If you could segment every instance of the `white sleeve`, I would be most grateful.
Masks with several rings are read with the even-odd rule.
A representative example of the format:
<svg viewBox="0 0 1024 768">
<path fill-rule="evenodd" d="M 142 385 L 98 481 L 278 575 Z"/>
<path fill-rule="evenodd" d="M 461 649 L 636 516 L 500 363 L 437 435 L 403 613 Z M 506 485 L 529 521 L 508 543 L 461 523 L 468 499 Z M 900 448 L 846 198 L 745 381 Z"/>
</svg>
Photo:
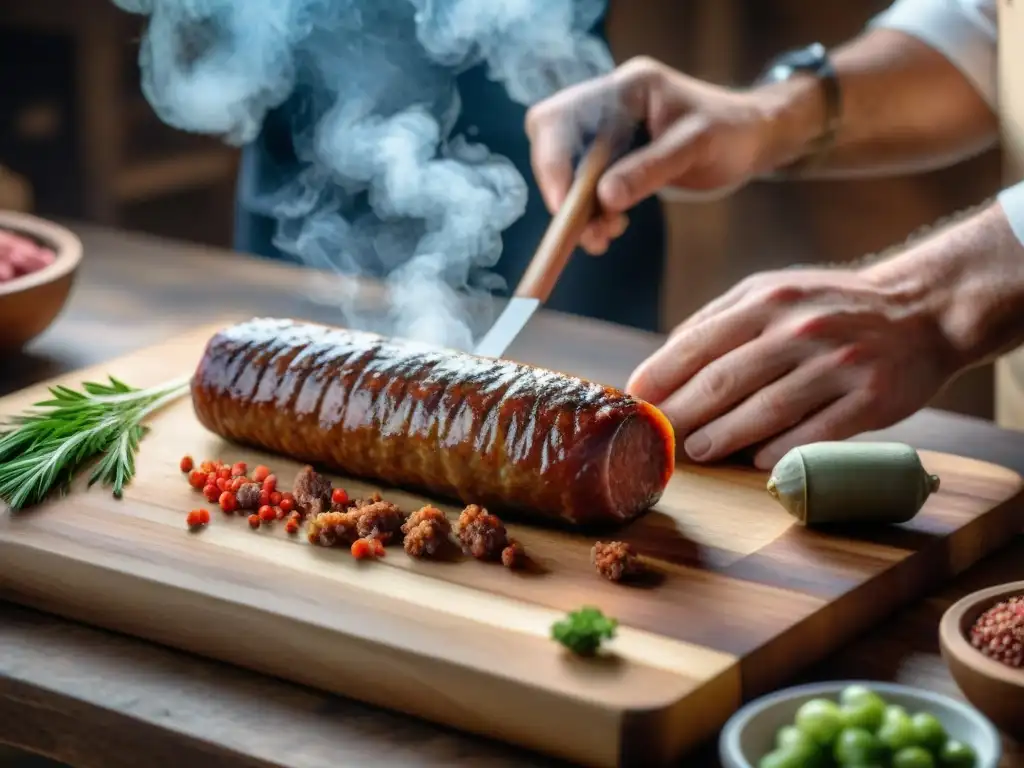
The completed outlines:
<svg viewBox="0 0 1024 768">
<path fill-rule="evenodd" d="M 897 0 L 892 5 L 869 22 L 869 27 L 885 27 L 899 30 L 919 39 L 941 53 L 964 74 L 994 111 L 998 105 L 997 74 L 997 11 L 996 0 Z M 1024 244 L 1024 181 L 1003 190 L 997 198 L 1017 239 Z"/>
<path fill-rule="evenodd" d="M 998 101 L 997 80 L 997 0 L 897 0 L 890 7 L 873 18 L 867 26 L 895 29 L 917 38 L 942 54 L 963 73 L 989 105 L 995 110 Z"/>
<path fill-rule="evenodd" d="M 1024 182 L 1020 182 L 1014 185 L 1004 189 L 1000 192 L 997 198 L 1008 220 L 1011 229 L 1018 240 L 1024 245 Z"/>
</svg>

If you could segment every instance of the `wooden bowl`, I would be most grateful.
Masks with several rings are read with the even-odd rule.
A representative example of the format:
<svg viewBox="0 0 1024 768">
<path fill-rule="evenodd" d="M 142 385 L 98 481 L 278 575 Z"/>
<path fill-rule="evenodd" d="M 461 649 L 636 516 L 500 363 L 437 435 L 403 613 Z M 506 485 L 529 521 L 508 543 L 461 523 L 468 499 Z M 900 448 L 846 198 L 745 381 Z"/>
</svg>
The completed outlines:
<svg viewBox="0 0 1024 768">
<path fill-rule="evenodd" d="M 948 609 L 940 621 L 939 634 L 941 653 L 954 679 L 966 698 L 976 707 L 983 712 L 1004 732 L 1018 739 L 1024 738 L 1024 669 L 1014 669 L 988 658 L 970 644 L 968 634 L 972 625 L 983 612 L 999 602 L 1013 596 L 1024 595 L 1024 580 L 983 589 L 964 597 Z"/>
<path fill-rule="evenodd" d="M 48 328 L 62 311 L 71 289 L 82 255 L 82 244 L 78 237 L 65 228 L 51 222 L 23 213 L 0 211 L 0 230 L 5 230 L 24 236 L 52 249 L 56 256 L 54 262 L 45 268 L 0 284 L 0 355 L 17 351 Z"/>
</svg>

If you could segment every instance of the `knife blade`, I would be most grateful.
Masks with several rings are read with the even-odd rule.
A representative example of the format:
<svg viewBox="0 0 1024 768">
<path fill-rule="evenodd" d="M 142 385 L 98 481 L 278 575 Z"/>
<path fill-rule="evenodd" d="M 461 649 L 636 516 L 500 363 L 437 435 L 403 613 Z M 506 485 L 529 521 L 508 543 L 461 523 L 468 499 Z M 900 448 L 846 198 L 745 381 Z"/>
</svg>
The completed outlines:
<svg viewBox="0 0 1024 768">
<path fill-rule="evenodd" d="M 507 350 L 518 335 L 526 326 L 540 304 L 540 300 L 535 298 L 513 296 L 499 316 L 483 337 L 477 343 L 473 353 L 477 355 L 487 357 L 501 357 Z"/>
<path fill-rule="evenodd" d="M 578 242 L 580 235 L 597 210 L 596 191 L 598 180 L 611 159 L 613 142 L 610 136 L 598 135 L 578 166 L 574 181 L 563 203 L 550 223 L 540 244 L 508 304 L 488 331 L 475 346 L 474 354 L 488 357 L 501 357 L 527 324 L 541 304 L 547 300 Z"/>
</svg>

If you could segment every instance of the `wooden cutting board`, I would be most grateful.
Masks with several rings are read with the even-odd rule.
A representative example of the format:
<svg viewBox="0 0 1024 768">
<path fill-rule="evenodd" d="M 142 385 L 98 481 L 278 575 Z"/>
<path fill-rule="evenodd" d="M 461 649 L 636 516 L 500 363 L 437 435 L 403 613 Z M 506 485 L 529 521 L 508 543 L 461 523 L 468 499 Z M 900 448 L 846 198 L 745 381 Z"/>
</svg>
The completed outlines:
<svg viewBox="0 0 1024 768">
<path fill-rule="evenodd" d="M 941 580 L 957 573 L 1006 541 L 1024 525 L 1020 476 L 1005 468 L 944 454 L 922 453 L 927 470 L 941 476 L 941 489 L 911 523 L 868 533 L 831 535 L 797 527 L 765 491 L 765 474 L 748 469 L 680 467 L 658 507 L 618 534 L 656 561 L 662 579 L 655 586 L 629 587 L 602 581 L 588 561 L 593 538 L 509 524 L 539 566 L 526 574 L 479 562 L 417 562 L 395 548 L 380 562 L 356 562 L 346 550 L 315 547 L 277 526 L 253 532 L 244 519 L 211 509 L 213 523 L 198 534 L 185 528 L 185 514 L 203 501 L 177 468 L 181 455 L 265 464 L 289 480 L 298 464 L 226 444 L 199 426 L 187 398 L 159 414 L 141 448 L 137 478 L 120 502 L 106 489 L 77 486 L 70 495 L 17 515 L 0 513 L 0 588 L 8 599 L 594 766 L 655 765 L 676 758 L 713 733 L 743 701 L 775 687 Z M 135 386 L 153 385 L 191 372 L 214 328 L 202 328 L 175 340 L 60 379 L 71 386 L 111 374 Z M 608 659 L 577 660 L 548 638 L 551 623 L 584 604 L 596 605 L 622 623 Z M 378 490 L 408 510 L 425 500 L 365 482 L 342 481 L 353 496 Z M 17 412 L 44 394 L 42 385 L 0 400 L 0 414 Z"/>
</svg>

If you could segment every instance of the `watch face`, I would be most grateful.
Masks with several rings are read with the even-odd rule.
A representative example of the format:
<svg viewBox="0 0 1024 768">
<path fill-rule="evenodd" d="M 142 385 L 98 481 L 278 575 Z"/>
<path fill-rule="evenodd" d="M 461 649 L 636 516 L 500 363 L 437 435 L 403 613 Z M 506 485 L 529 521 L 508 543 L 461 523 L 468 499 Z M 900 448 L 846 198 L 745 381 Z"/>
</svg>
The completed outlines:
<svg viewBox="0 0 1024 768">
<path fill-rule="evenodd" d="M 795 67 L 802 69 L 817 69 L 822 65 L 827 56 L 825 48 L 819 43 L 815 43 L 807 47 L 794 52 L 792 62 Z"/>
<path fill-rule="evenodd" d="M 777 82 L 785 80 L 793 76 L 797 72 L 815 72 L 821 68 L 826 59 L 826 50 L 819 42 L 807 47 L 787 52 L 779 56 L 770 65 L 760 80 L 767 82 Z"/>
</svg>

